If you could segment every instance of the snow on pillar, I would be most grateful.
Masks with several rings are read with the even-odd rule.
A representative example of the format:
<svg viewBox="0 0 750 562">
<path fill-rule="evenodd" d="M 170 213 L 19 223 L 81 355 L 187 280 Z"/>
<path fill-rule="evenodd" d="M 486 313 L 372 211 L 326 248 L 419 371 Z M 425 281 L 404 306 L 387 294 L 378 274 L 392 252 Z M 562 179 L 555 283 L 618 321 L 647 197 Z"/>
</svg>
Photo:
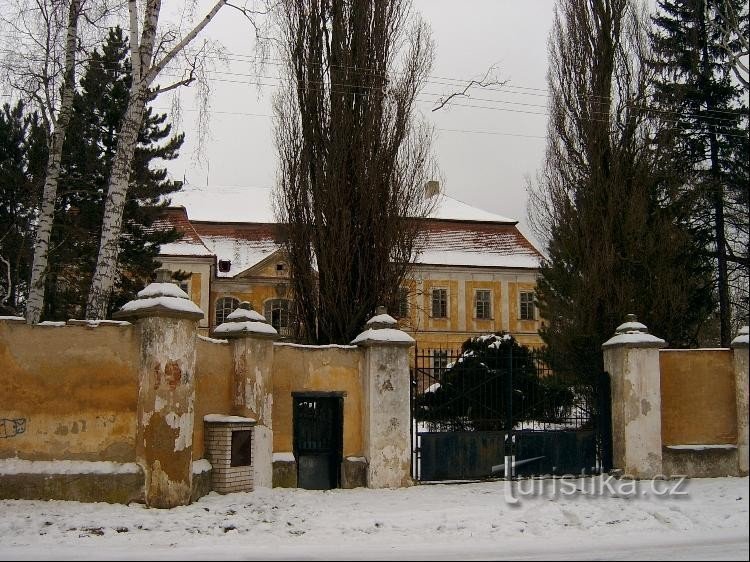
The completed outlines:
<svg viewBox="0 0 750 562">
<path fill-rule="evenodd" d="M 234 414 L 253 418 L 258 421 L 254 428 L 253 447 L 254 487 L 272 487 L 273 438 L 272 417 L 273 394 L 272 379 L 274 340 L 278 339 L 278 332 L 269 324 L 264 316 L 251 309 L 248 302 L 242 302 L 239 307 L 227 316 L 226 321 L 214 330 L 215 336 L 231 338 L 234 367 L 233 396 Z"/>
<path fill-rule="evenodd" d="M 410 406 L 410 380 L 408 350 L 416 342 L 409 335 L 398 329 L 396 320 L 387 314 L 384 307 L 378 307 L 378 314 L 368 321 L 365 331 L 358 335 L 351 343 L 365 347 L 363 382 L 364 408 L 363 431 L 365 456 L 368 462 L 367 475 L 368 488 L 396 488 L 412 485 L 410 470 L 411 451 L 410 430 L 411 417 Z"/>
<path fill-rule="evenodd" d="M 662 473 L 661 406 L 659 349 L 665 346 L 665 341 L 650 334 L 646 326 L 636 320 L 636 316 L 631 314 L 617 329 L 615 335 L 603 344 L 604 358 L 604 367 L 611 377 L 613 460 L 614 467 L 622 470 L 625 475 L 634 478 L 652 478 Z"/>
<path fill-rule="evenodd" d="M 747 325 L 740 329 L 738 336 L 731 342 L 736 388 L 736 400 L 738 431 L 737 443 L 739 471 L 741 475 L 748 475 L 749 469 L 748 424 L 748 402 L 749 392 L 748 388 L 749 352 L 749 331 Z"/>
<path fill-rule="evenodd" d="M 169 282 L 169 272 L 159 269 L 156 281 L 138 293 L 138 298 L 125 304 L 113 317 L 138 321 L 141 342 L 139 375 L 136 450 L 137 462 L 142 466 L 145 476 L 145 500 L 148 507 L 167 508 L 189 504 L 192 486 L 192 448 L 195 390 L 194 374 L 196 357 L 195 346 L 198 321 L 203 318 L 203 312 L 177 285 Z"/>
</svg>

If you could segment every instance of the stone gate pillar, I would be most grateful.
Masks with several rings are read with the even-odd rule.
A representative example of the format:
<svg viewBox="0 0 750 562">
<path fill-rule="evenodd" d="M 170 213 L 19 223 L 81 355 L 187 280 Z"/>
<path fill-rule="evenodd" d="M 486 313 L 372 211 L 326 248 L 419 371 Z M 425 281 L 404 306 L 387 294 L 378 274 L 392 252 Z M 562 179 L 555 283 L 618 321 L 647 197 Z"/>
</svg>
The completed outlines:
<svg viewBox="0 0 750 562">
<path fill-rule="evenodd" d="M 367 475 L 368 488 L 397 488 L 411 485 L 411 443 L 410 380 L 408 350 L 416 343 L 412 337 L 397 328 L 397 321 L 387 314 L 384 307 L 378 307 L 378 314 L 367 322 L 366 329 L 351 343 L 365 347 L 363 379 L 363 423 L 364 453 L 368 462 Z"/>
<path fill-rule="evenodd" d="M 272 415 L 273 401 L 273 386 L 272 376 L 274 347 L 273 343 L 279 336 L 278 332 L 269 324 L 264 316 L 251 309 L 249 302 L 242 302 L 239 307 L 227 316 L 226 321 L 215 329 L 215 335 L 231 339 L 234 367 L 233 394 L 233 413 L 239 416 L 254 418 L 257 422 L 253 431 L 253 445 L 254 487 L 272 487 L 273 437 Z"/>
<path fill-rule="evenodd" d="M 749 457 L 750 451 L 748 445 L 748 403 L 749 393 L 748 389 L 749 351 L 749 343 L 748 326 L 744 326 L 740 331 L 737 337 L 731 342 L 736 387 L 737 429 L 738 466 L 740 475 L 748 475 L 749 469 Z"/>
<path fill-rule="evenodd" d="M 663 340 L 648 333 L 648 329 L 631 314 L 616 330 L 615 335 L 603 344 L 604 367 L 611 377 L 613 460 L 614 467 L 622 470 L 625 475 L 636 478 L 652 478 L 662 473 L 661 404 L 659 350 L 666 345 Z"/>
<path fill-rule="evenodd" d="M 158 270 L 157 280 L 138 293 L 137 299 L 127 303 L 112 317 L 120 319 L 136 320 L 140 333 L 140 354 L 136 446 L 136 461 L 143 467 L 145 478 L 145 500 L 148 507 L 169 508 L 190 503 L 192 484 L 192 445 L 194 421 L 196 342 L 198 320 L 203 319 L 203 312 L 176 284 L 169 282 L 170 274 L 167 270 Z"/>
</svg>

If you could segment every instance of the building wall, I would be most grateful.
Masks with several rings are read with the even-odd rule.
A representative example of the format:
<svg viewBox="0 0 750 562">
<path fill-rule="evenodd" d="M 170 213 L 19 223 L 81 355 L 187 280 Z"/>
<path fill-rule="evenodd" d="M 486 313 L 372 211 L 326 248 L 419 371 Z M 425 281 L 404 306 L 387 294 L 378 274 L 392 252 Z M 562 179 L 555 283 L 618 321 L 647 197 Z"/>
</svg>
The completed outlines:
<svg viewBox="0 0 750 562">
<path fill-rule="evenodd" d="M 278 343 L 274 347 L 273 380 L 273 410 L 274 452 L 293 452 L 293 409 L 292 392 L 339 392 L 343 394 L 343 457 L 359 457 L 363 455 L 362 416 L 363 400 L 362 371 L 363 351 L 356 347 L 327 346 L 315 347 Z"/>
<path fill-rule="evenodd" d="M 660 355 L 662 418 L 662 445 L 715 445 L 734 444 L 737 440 L 737 421 L 735 397 L 735 379 L 732 360 L 732 351 L 728 349 L 697 349 L 693 350 L 661 350 Z"/>
<path fill-rule="evenodd" d="M 93 328 L 82 326 L 31 326 L 0 321 L 0 386 L 2 393 L 0 406 L 0 458 L 17 457 L 28 460 L 48 460 L 63 459 L 97 461 L 134 462 L 138 387 L 139 341 L 136 328 L 130 325 L 123 326 L 103 325 Z"/>
<path fill-rule="evenodd" d="M 520 321 L 520 292 L 525 291 L 533 292 L 536 284 L 536 272 L 523 270 L 503 270 L 486 268 L 418 266 L 410 280 L 405 284 L 409 289 L 409 318 L 399 319 L 400 325 L 417 340 L 417 346 L 424 349 L 433 348 L 458 349 L 465 340 L 478 334 L 508 331 L 521 343 L 535 347 L 543 344 L 538 334 L 541 323 L 538 313 L 533 321 Z M 444 319 L 431 318 L 432 291 L 435 287 L 448 289 L 448 317 Z M 479 289 L 491 290 L 491 319 L 476 319 L 475 293 Z"/>
<path fill-rule="evenodd" d="M 254 309 L 263 315 L 265 302 L 272 299 L 288 298 L 288 278 L 280 277 L 261 277 L 259 278 L 249 278 L 215 279 L 211 287 L 210 310 L 211 327 L 214 328 L 216 302 L 223 297 L 232 297 L 241 301 L 249 301 Z"/>
<path fill-rule="evenodd" d="M 231 344 L 222 340 L 209 340 L 199 337 L 196 343 L 196 364 L 195 371 L 196 383 L 195 420 L 193 438 L 193 456 L 195 460 L 205 458 L 204 434 L 205 426 L 203 419 L 206 414 L 229 414 L 232 410 L 232 390 L 233 379 L 232 375 L 234 367 Z"/>
<path fill-rule="evenodd" d="M 183 271 L 181 272 L 192 273 L 188 281 L 189 289 L 188 293 L 192 301 L 199 306 L 204 313 L 204 317 L 199 323 L 199 327 L 204 328 L 208 328 L 209 324 L 210 300 L 210 289 L 212 274 L 213 262 L 213 258 L 199 258 L 181 257 L 159 256 L 162 266 L 172 272 Z"/>
</svg>

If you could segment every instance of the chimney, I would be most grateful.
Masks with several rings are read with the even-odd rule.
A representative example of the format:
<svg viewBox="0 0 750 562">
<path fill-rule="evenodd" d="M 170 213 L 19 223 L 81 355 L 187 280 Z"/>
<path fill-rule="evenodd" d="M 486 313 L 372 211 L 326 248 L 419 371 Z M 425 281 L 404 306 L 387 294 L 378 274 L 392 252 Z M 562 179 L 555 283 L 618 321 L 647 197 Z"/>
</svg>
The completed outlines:
<svg viewBox="0 0 750 562">
<path fill-rule="evenodd" d="M 425 198 L 432 198 L 440 193 L 440 182 L 436 180 L 431 180 L 426 183 L 425 188 Z"/>
</svg>

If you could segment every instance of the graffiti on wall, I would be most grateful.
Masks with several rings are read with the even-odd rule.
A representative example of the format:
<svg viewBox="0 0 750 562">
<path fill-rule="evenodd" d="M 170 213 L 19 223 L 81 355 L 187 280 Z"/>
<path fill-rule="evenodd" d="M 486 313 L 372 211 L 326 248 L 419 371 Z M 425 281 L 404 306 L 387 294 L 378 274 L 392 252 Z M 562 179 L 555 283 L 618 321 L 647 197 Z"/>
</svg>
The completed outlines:
<svg viewBox="0 0 750 562">
<path fill-rule="evenodd" d="M 4 418 L 0 418 L 0 438 L 10 438 L 26 432 L 26 418 L 16 418 L 12 419 Z"/>
</svg>

